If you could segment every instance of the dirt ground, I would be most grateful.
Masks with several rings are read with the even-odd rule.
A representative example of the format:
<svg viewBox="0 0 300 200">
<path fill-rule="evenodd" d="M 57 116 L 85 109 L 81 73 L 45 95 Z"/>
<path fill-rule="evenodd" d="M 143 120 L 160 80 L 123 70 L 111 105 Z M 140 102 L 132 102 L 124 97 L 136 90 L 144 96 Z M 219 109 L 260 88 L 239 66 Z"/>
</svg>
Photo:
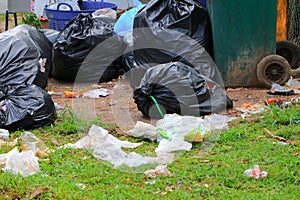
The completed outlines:
<svg viewBox="0 0 300 200">
<path fill-rule="evenodd" d="M 93 117 L 97 115 L 101 116 L 100 120 L 105 123 L 116 123 L 122 130 L 129 130 L 135 125 L 137 121 L 142 121 L 150 123 L 155 123 L 155 121 L 151 121 L 143 117 L 142 113 L 138 110 L 133 98 L 133 92 L 129 84 L 128 80 L 122 78 L 108 83 L 104 83 L 96 85 L 85 85 L 83 86 L 60 81 L 50 78 L 47 89 L 48 91 L 52 92 L 52 97 L 53 101 L 63 107 L 67 104 L 73 108 L 75 112 L 81 116 L 88 117 Z M 237 117 L 241 115 L 239 108 L 242 108 L 244 104 L 248 104 L 252 106 L 258 105 L 264 105 L 265 101 L 271 99 L 283 100 L 288 102 L 300 98 L 300 93 L 289 96 L 271 95 L 267 94 L 268 89 L 256 88 L 228 88 L 227 91 L 228 96 L 233 100 L 234 107 L 221 114 Z M 105 88 L 110 90 L 112 93 L 107 96 L 96 99 L 86 98 L 67 98 L 62 92 L 66 90 L 71 91 L 79 91 L 84 88 L 88 88 L 90 90 L 100 88 Z"/>
</svg>

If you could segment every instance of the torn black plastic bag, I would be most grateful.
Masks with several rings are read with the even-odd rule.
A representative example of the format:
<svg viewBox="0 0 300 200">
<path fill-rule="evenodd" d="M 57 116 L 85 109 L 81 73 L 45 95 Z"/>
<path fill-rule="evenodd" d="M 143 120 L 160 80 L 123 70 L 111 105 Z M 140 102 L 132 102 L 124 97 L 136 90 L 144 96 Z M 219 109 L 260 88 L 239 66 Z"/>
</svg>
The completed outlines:
<svg viewBox="0 0 300 200">
<path fill-rule="evenodd" d="M 52 45 L 44 35 L 44 34 L 35 28 L 31 26 L 25 25 L 21 25 L 0 34 L 0 47 L 1 45 L 0 54 L 0 85 L 11 85 L 30 84 L 34 84 L 42 88 L 46 88 L 48 81 L 48 76 L 50 72 L 52 65 L 51 58 L 52 60 Z"/>
<path fill-rule="evenodd" d="M 55 120 L 56 116 L 56 112 L 54 104 L 49 94 L 39 87 L 34 85 L 5 86 L 1 85 L 0 88 L 0 128 L 11 130 L 15 130 L 20 128 L 27 129 L 33 129 L 52 124 Z"/>
<path fill-rule="evenodd" d="M 53 49 L 53 65 L 52 76 L 59 79 L 69 81 L 75 81 L 76 77 L 78 82 L 104 82 L 109 81 L 119 76 L 119 71 L 123 69 L 119 63 L 119 58 L 123 53 L 126 47 L 125 43 L 113 32 L 113 28 L 116 21 L 115 19 L 107 18 L 93 18 L 91 14 L 80 14 L 70 22 L 58 36 Z"/>
<path fill-rule="evenodd" d="M 202 6 L 200 2 L 191 0 L 152 0 L 136 15 L 134 20 L 133 39 L 134 59 L 138 67 L 145 68 L 160 64 L 179 61 L 187 64 L 196 69 L 199 73 L 221 84 L 217 68 L 213 61 L 213 57 L 212 34 L 210 20 L 207 10 Z M 126 68 L 135 68 L 135 66 L 129 66 Z"/>
<path fill-rule="evenodd" d="M 216 83 L 201 75 L 194 69 L 183 63 L 177 62 L 176 63 L 162 64 L 148 69 L 144 76 L 138 89 L 134 91 L 134 98 L 139 110 L 146 116 L 152 118 L 161 118 L 162 116 L 159 111 L 160 108 L 164 114 L 171 114 L 175 113 L 183 115 L 201 116 L 221 111 L 227 108 L 232 108 L 232 102 L 221 87 Z M 158 104 L 159 108 L 155 104 L 155 100 Z"/>
</svg>

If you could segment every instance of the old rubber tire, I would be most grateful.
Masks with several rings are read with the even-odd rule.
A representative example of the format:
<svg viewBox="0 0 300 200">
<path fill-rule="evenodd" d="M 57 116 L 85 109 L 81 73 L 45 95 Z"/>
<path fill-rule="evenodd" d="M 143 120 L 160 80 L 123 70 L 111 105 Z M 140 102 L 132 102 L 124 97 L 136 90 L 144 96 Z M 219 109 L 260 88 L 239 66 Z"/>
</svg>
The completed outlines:
<svg viewBox="0 0 300 200">
<path fill-rule="evenodd" d="M 269 55 L 262 59 L 257 66 L 257 77 L 260 83 L 266 87 L 270 89 L 273 82 L 274 82 L 281 85 L 285 84 L 289 79 L 291 75 L 291 70 L 290 65 L 287 60 L 283 57 L 278 55 Z"/>
<path fill-rule="evenodd" d="M 281 56 L 285 58 L 289 63 L 292 69 L 296 69 L 297 68 L 298 62 L 300 58 L 300 51 L 298 46 L 292 42 L 290 41 L 280 41 L 276 43 L 276 54 Z"/>
</svg>

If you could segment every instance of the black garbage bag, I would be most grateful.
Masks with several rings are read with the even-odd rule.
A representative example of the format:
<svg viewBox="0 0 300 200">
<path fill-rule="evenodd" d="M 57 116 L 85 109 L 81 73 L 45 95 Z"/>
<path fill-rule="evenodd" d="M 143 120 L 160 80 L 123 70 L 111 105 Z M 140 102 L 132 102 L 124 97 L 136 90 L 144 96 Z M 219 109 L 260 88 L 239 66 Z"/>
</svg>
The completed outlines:
<svg viewBox="0 0 300 200">
<path fill-rule="evenodd" d="M 54 104 L 49 94 L 39 87 L 34 85 L 24 85 L 14 86 L 0 85 L 0 128 L 11 130 L 15 130 L 20 128 L 27 129 L 33 129 L 52 124 L 55 120 L 56 116 L 56 112 Z"/>
<path fill-rule="evenodd" d="M 219 83 L 220 83 L 220 77 L 217 72 L 217 68 L 213 61 L 213 53 L 212 34 L 210 20 L 207 10 L 203 7 L 199 1 L 195 0 L 152 0 L 136 15 L 134 21 L 133 38 L 134 60 L 138 67 L 145 70 L 150 67 L 160 64 L 172 62 L 183 62 L 193 67 L 201 74 Z M 124 62 L 127 66 L 127 69 L 136 68 L 136 66 L 129 64 L 133 62 Z M 130 54 L 126 54 L 125 56 L 130 56 Z M 135 77 L 135 73 L 131 73 Z M 129 59 L 123 58 L 126 61 Z"/>
<path fill-rule="evenodd" d="M 49 41 L 53 44 L 55 43 L 56 39 L 58 36 L 60 32 L 56 30 L 52 29 L 40 29 L 41 32 L 46 36 Z"/>
<path fill-rule="evenodd" d="M 144 76 L 138 89 L 134 91 L 134 98 L 138 108 L 145 116 L 152 118 L 161 118 L 160 109 L 163 114 L 171 114 L 176 113 L 180 115 L 187 115 L 198 116 L 205 115 L 221 111 L 227 108 L 232 108 L 232 102 L 221 87 L 216 83 L 200 74 L 193 68 L 183 63 L 175 62 L 176 63 L 162 64 L 148 69 Z"/>
<path fill-rule="evenodd" d="M 73 81 L 75 80 L 81 82 L 104 82 L 109 81 L 119 76 L 119 71 L 123 68 L 120 61 L 120 57 L 123 53 L 126 47 L 126 45 L 113 31 L 114 24 L 117 20 L 109 18 L 93 18 L 91 14 L 80 14 L 70 22 L 58 36 L 53 49 L 53 69 L 51 73 L 53 77 L 63 80 L 69 81 Z"/>
<path fill-rule="evenodd" d="M 48 81 L 48 76 L 50 72 L 52 65 L 51 59 L 52 55 L 52 45 L 44 35 L 37 29 L 31 26 L 25 25 L 21 25 L 0 34 L 0 85 L 11 85 L 30 84 L 34 84 L 42 88 L 46 88 Z"/>
</svg>

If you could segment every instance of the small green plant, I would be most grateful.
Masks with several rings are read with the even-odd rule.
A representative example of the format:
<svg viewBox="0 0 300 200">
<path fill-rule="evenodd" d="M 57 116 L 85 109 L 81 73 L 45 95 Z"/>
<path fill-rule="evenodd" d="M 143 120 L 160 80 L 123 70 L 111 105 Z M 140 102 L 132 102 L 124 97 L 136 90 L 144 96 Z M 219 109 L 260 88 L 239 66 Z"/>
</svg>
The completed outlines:
<svg viewBox="0 0 300 200">
<path fill-rule="evenodd" d="M 41 28 L 41 23 L 39 19 L 38 18 L 35 13 L 29 12 L 30 13 L 26 13 L 23 18 L 23 20 L 25 24 L 33 26 L 39 29 Z"/>
</svg>

